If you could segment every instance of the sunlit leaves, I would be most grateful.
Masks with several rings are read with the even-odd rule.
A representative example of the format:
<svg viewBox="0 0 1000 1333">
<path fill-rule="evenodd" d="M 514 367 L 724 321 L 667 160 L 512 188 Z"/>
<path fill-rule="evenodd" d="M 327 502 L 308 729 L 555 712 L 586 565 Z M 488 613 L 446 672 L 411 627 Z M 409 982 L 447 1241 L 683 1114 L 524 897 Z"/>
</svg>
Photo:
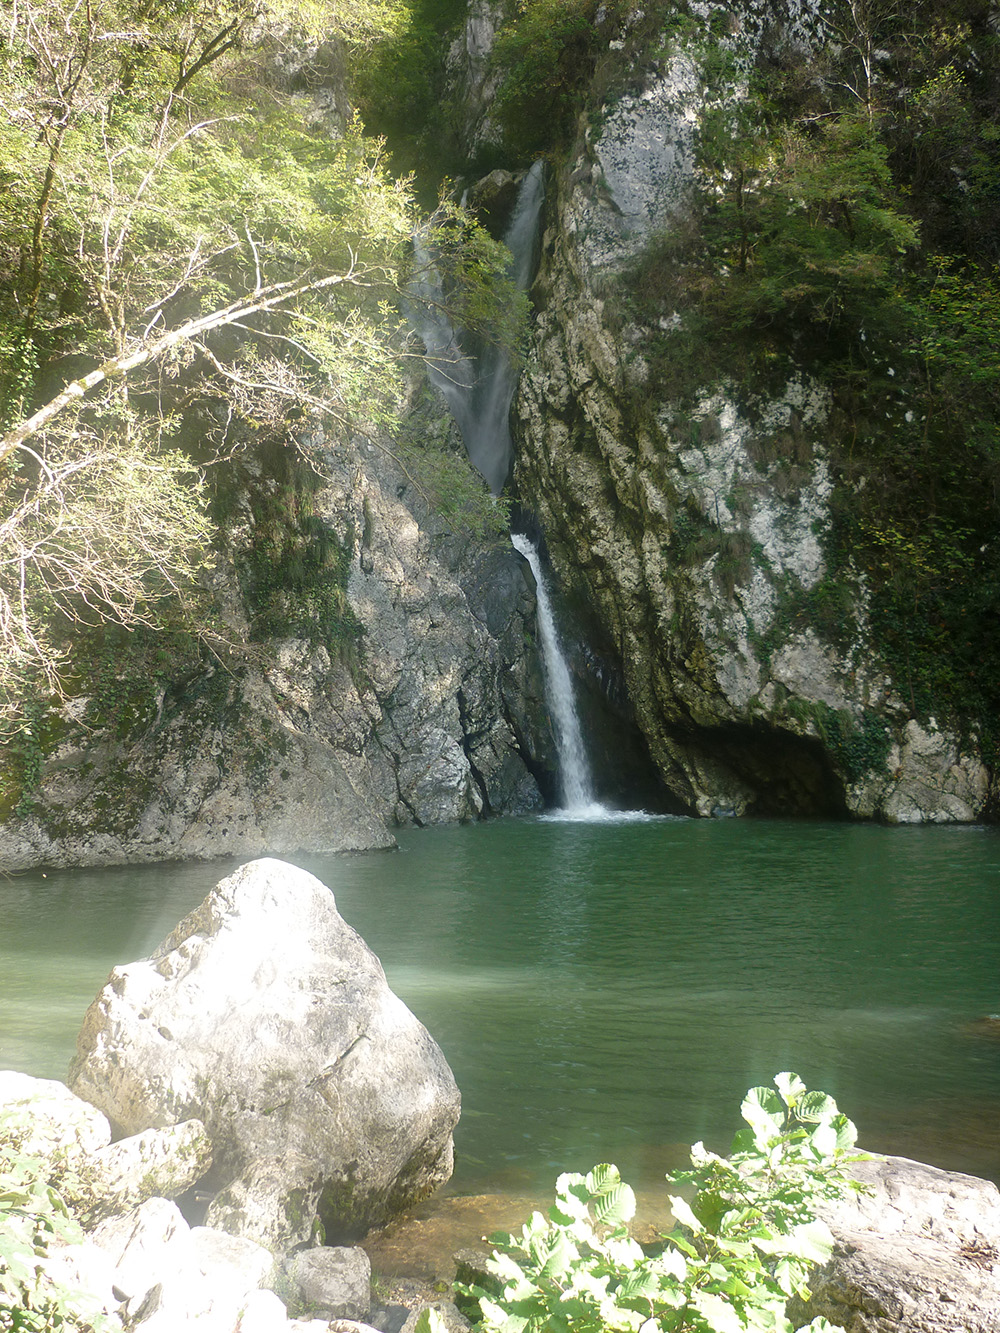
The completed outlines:
<svg viewBox="0 0 1000 1333">
<path fill-rule="evenodd" d="M 0 1328 L 21 1333 L 71 1333 L 82 1328 L 97 1333 L 120 1333 L 121 1323 L 116 1317 L 102 1315 L 97 1298 L 70 1289 L 50 1274 L 47 1262 L 50 1252 L 84 1238 L 53 1178 L 67 1174 L 64 1163 L 47 1161 L 24 1150 L 23 1144 L 30 1135 L 30 1123 L 19 1114 L 7 1113 L 0 1117 Z"/>
<path fill-rule="evenodd" d="M 219 403 L 217 446 L 234 423 L 286 433 L 290 417 L 323 412 L 329 441 L 356 416 L 377 428 L 390 418 L 401 393 L 394 358 L 401 342 L 398 317 L 387 317 L 414 221 L 409 187 L 388 179 L 377 142 L 366 140 L 359 125 L 316 125 L 308 102 L 283 85 L 273 58 L 278 45 L 332 31 L 330 5 L 276 0 L 198 0 L 157 5 L 109 0 L 67 7 L 54 0 L 24 0 L 12 14 L 0 53 L 0 104 L 9 127 L 0 144 L 0 532 L 0 715 L 11 716 L 25 691 L 56 692 L 73 625 L 156 623 L 167 599 L 189 613 L 198 600 L 198 569 L 210 548 L 210 533 L 195 469 L 170 446 L 179 411 L 194 399 Z M 378 25 L 380 3 L 357 0 L 350 21 Z"/>
<path fill-rule="evenodd" d="M 558 1177 L 555 1203 L 546 1217 L 536 1211 L 519 1236 L 493 1236 L 497 1249 L 487 1267 L 502 1289 L 499 1297 L 471 1288 L 479 1300 L 483 1333 L 704 1333 L 792 1333 L 784 1307 L 792 1294 L 807 1299 L 810 1268 L 829 1259 L 833 1236 L 813 1212 L 818 1200 L 842 1196 L 850 1187 L 843 1173 L 844 1150 L 854 1144 L 854 1128 L 827 1094 L 809 1091 L 795 1074 L 778 1074 L 774 1088 L 751 1088 L 741 1107 L 749 1128 L 737 1136 L 729 1159 L 709 1152 L 699 1142 L 691 1150 L 692 1169 L 667 1178 L 693 1187 L 693 1198 L 670 1197 L 676 1225 L 657 1254 L 648 1255 L 627 1233 L 635 1202 L 612 1165 L 596 1166 L 586 1177 L 569 1173 Z M 830 1329 L 825 1320 L 816 1319 L 807 1327 L 814 1333 Z"/>
</svg>

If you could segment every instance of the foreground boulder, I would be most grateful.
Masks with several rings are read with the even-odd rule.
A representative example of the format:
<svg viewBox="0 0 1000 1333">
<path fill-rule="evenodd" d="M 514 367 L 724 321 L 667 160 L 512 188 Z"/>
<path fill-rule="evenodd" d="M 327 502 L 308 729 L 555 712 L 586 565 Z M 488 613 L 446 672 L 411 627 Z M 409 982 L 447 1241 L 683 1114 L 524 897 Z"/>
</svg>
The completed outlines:
<svg viewBox="0 0 1000 1333">
<path fill-rule="evenodd" d="M 869 1189 L 865 1194 L 828 1206 L 823 1214 L 838 1240 L 833 1259 L 810 1278 L 812 1300 L 789 1311 L 795 1321 L 822 1315 L 847 1333 L 996 1333 L 1000 1326 L 1000 1193 L 994 1183 L 897 1157 L 875 1157 L 855 1165 L 851 1173 Z"/>
<path fill-rule="evenodd" d="M 213 1145 L 214 1165 L 207 1186 L 224 1194 L 225 1203 L 211 1220 L 281 1251 L 308 1240 L 318 1219 L 329 1241 L 354 1238 L 435 1189 L 450 1176 L 453 1162 L 452 1132 L 460 1111 L 459 1089 L 437 1044 L 389 988 L 377 957 L 337 912 L 333 894 L 309 873 L 270 858 L 248 864 L 222 882 L 147 960 L 116 969 L 85 1017 L 70 1077 L 70 1086 L 128 1135 L 197 1117 L 205 1123 Z M 288 1191 L 273 1188 L 282 1164 L 294 1163 Z M 254 1187 L 261 1179 L 271 1182 L 265 1192 Z"/>
</svg>

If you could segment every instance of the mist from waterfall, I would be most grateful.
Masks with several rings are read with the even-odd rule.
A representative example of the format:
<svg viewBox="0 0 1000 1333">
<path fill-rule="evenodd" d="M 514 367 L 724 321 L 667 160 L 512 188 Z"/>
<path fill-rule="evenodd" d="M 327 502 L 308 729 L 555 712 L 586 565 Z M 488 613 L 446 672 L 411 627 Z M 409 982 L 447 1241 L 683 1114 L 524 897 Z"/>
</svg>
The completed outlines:
<svg viewBox="0 0 1000 1333">
<path fill-rule="evenodd" d="M 410 317 L 426 348 L 429 379 L 443 393 L 460 430 L 469 459 L 484 478 L 494 496 L 501 493 L 509 475 L 513 454 L 508 415 L 519 372 L 504 348 L 485 343 L 474 358 L 463 348 L 461 334 L 449 321 L 441 281 L 421 236 L 413 239 L 422 275 L 416 292 L 420 299 Z M 523 179 L 504 241 L 513 256 L 508 272 L 520 290 L 526 290 L 531 278 L 536 234 L 544 195 L 544 166 L 537 161 Z"/>
</svg>

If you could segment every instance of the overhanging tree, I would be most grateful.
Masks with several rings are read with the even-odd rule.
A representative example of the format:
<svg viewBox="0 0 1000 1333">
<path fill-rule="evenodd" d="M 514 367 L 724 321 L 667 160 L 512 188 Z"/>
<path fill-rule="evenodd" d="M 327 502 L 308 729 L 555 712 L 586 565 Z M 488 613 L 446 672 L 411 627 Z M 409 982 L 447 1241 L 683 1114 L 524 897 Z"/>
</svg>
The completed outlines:
<svg viewBox="0 0 1000 1333">
<path fill-rule="evenodd" d="M 359 0 L 346 7 L 268 0 L 18 0 L 0 31 L 0 104 L 8 129 L 0 143 L 0 719 L 13 717 L 28 689 L 58 690 L 72 624 L 157 624 L 166 608 L 191 606 L 210 533 L 196 468 L 175 442 L 183 410 L 199 400 L 214 448 L 231 447 L 238 417 L 257 427 L 286 428 L 288 416 L 319 410 L 341 427 L 361 406 L 370 421 L 394 401 L 399 322 L 389 304 L 408 252 L 414 220 L 408 184 L 391 180 L 359 125 L 331 125 L 275 71 L 349 23 L 355 46 L 377 30 L 384 0 Z"/>
</svg>

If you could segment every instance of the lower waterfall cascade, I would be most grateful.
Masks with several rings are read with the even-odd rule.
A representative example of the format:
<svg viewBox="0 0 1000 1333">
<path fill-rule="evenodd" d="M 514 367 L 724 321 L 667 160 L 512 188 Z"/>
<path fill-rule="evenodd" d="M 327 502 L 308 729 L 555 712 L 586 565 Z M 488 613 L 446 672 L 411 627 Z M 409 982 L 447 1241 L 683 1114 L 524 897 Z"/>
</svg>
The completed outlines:
<svg viewBox="0 0 1000 1333">
<path fill-rule="evenodd" d="M 528 563 L 535 580 L 538 624 L 545 678 L 546 698 L 552 720 L 558 758 L 560 806 L 541 818 L 591 822 L 625 822 L 673 818 L 668 815 L 651 814 L 643 810 L 615 810 L 598 801 L 582 731 L 571 673 L 560 641 L 551 597 L 538 550 L 526 535 L 515 533 L 510 536 L 512 544 Z"/>
<path fill-rule="evenodd" d="M 580 815 L 604 809 L 597 805 L 576 707 L 571 674 L 560 644 L 551 600 L 537 549 L 525 535 L 512 533 L 511 544 L 528 562 L 535 580 L 536 588 L 538 623 L 545 671 L 546 694 L 553 721 L 559 764 L 560 794 L 564 813 Z"/>
</svg>

